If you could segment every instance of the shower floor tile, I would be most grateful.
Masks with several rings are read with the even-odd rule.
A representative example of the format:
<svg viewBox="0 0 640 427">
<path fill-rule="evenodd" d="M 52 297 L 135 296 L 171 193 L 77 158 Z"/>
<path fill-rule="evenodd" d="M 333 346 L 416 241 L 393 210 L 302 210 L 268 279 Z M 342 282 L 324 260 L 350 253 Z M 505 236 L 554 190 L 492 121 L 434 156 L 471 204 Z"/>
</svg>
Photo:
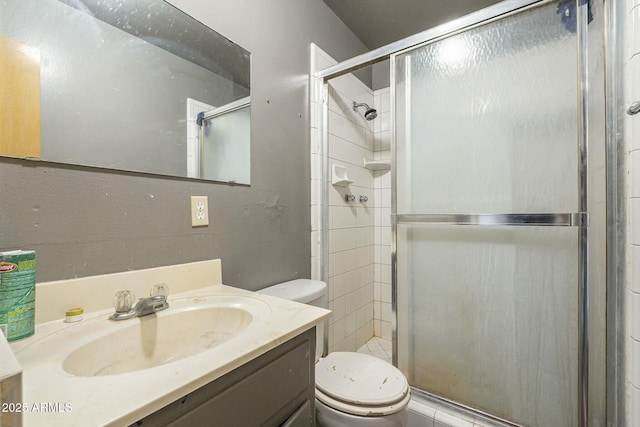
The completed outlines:
<svg viewBox="0 0 640 427">
<path fill-rule="evenodd" d="M 373 337 L 364 345 L 357 350 L 359 353 L 363 353 L 368 354 L 386 361 L 391 364 L 392 360 L 392 341 L 377 337 Z"/>
</svg>

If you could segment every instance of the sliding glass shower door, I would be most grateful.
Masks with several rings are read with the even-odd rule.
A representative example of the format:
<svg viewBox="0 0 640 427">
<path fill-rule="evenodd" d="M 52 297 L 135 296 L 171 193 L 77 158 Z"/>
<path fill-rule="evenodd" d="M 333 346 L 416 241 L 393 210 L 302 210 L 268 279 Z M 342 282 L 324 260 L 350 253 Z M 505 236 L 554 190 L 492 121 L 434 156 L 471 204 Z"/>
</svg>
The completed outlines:
<svg viewBox="0 0 640 427">
<path fill-rule="evenodd" d="M 526 426 L 581 426 L 582 393 L 586 391 L 585 314 L 588 279 L 588 238 L 589 216 L 586 208 L 586 152 L 585 95 L 581 82 L 588 66 L 581 54 L 580 24 L 576 25 L 576 2 L 554 2 L 508 15 L 392 56 L 396 140 L 394 170 L 395 187 L 394 210 L 397 361 L 413 387 L 506 420 Z M 584 1 L 584 25 L 589 19 Z"/>
</svg>

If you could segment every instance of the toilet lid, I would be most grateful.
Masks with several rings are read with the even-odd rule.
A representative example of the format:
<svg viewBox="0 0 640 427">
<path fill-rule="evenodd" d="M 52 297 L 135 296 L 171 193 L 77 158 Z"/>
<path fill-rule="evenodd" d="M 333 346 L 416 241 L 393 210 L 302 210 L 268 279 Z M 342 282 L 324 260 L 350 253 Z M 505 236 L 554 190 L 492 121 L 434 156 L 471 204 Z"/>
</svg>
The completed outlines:
<svg viewBox="0 0 640 427">
<path fill-rule="evenodd" d="M 373 407 L 378 406 L 388 406 L 403 400 L 408 394 L 408 383 L 402 372 L 392 365 L 375 357 L 365 354 L 350 352 L 334 352 L 319 361 L 316 365 L 316 389 L 336 400 L 353 405 Z"/>
</svg>

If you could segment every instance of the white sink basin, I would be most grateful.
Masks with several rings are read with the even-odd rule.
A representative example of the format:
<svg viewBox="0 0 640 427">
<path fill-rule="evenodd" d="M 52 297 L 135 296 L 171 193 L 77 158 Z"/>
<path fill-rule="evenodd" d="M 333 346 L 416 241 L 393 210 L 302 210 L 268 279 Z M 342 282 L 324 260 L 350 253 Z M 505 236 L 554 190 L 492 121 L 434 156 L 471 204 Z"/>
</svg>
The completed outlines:
<svg viewBox="0 0 640 427">
<path fill-rule="evenodd" d="M 124 374 L 130 375 L 183 360 L 206 352 L 213 351 L 251 333 L 255 333 L 270 315 L 271 309 L 266 303 L 251 296 L 239 295 L 201 295 L 175 298 L 169 297 L 169 308 L 150 315 L 115 321 L 109 319 L 112 310 L 94 313 L 78 323 L 51 322 L 45 326 L 52 332 L 43 333 L 42 325 L 37 335 L 19 347 L 14 351 L 23 365 L 45 362 L 50 365 L 58 365 L 55 369 L 76 377 L 101 377 Z M 48 358 L 43 360 L 41 354 L 49 354 Z"/>
<path fill-rule="evenodd" d="M 191 356 L 221 344 L 242 334 L 253 321 L 253 316 L 249 311 L 237 306 L 209 306 L 200 308 L 187 308 L 177 311 L 170 307 L 166 313 L 158 313 L 137 318 L 118 321 L 127 326 L 85 344 L 76 349 L 63 360 L 62 366 L 65 371 L 76 376 L 97 376 L 121 374 L 151 368 Z"/>
<path fill-rule="evenodd" d="M 217 379 L 305 331 L 330 315 L 329 311 L 222 285 L 214 285 L 168 296 L 169 308 L 151 315 L 119 321 L 108 320 L 113 311 L 109 309 L 85 313 L 84 320 L 76 323 L 65 323 L 60 319 L 38 324 L 33 337 L 11 343 L 10 347 L 22 369 L 23 396 L 25 401 L 60 405 L 61 411 L 31 411 L 23 416 L 23 427 L 61 427 L 101 425 L 110 427 L 128 425 Z"/>
</svg>

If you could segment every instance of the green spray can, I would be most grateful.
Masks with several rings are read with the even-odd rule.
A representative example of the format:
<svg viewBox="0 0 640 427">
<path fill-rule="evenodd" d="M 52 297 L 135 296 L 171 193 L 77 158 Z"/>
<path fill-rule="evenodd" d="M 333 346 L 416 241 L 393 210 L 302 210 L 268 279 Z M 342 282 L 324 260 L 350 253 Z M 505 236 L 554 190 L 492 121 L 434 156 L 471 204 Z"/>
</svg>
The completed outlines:
<svg viewBox="0 0 640 427">
<path fill-rule="evenodd" d="M 35 326 L 35 287 L 36 282 L 35 251 L 27 251 L 20 250 L 0 252 L 0 330 L 5 336 L 9 342 L 28 337 L 34 334 Z"/>
</svg>

